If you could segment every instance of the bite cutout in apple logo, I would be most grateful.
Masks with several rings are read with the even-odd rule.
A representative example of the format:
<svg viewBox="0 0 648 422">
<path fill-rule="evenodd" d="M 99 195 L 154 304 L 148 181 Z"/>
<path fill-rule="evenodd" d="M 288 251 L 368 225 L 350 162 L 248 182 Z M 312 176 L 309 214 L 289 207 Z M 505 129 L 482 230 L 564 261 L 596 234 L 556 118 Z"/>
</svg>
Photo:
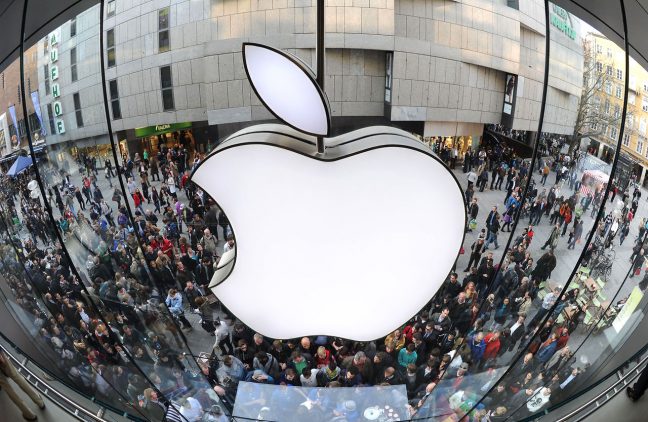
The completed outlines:
<svg viewBox="0 0 648 422">
<path fill-rule="evenodd" d="M 213 292 L 234 315 L 254 330 L 268 337 L 284 339 L 310 335 L 326 335 L 366 341 L 382 337 L 411 318 L 432 298 L 451 270 L 463 241 L 466 214 L 462 191 L 455 177 L 427 146 L 405 131 L 387 126 L 368 127 L 327 139 L 325 155 L 315 152 L 316 135 L 329 135 L 330 115 L 325 96 L 306 67 L 286 53 L 256 44 L 244 44 L 244 63 L 252 86 L 263 103 L 281 120 L 290 125 L 265 124 L 248 127 L 228 137 L 195 170 L 191 179 L 215 200 L 227 215 L 235 236 L 236 248 L 222 258 L 211 285 Z M 275 98 L 286 92 L 298 99 Z"/>
</svg>

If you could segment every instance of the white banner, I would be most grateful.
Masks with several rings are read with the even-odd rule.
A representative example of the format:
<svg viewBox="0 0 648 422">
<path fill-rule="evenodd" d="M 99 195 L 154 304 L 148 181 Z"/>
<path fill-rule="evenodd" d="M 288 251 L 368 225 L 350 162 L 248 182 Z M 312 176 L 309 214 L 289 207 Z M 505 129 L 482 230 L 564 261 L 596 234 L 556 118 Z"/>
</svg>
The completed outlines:
<svg viewBox="0 0 648 422">
<path fill-rule="evenodd" d="M 8 124 L 7 122 L 6 113 L 3 113 L 0 117 L 0 128 L 3 132 L 4 139 L 5 145 L 5 151 L 4 155 L 9 155 L 12 151 L 11 141 L 10 137 Z"/>
</svg>

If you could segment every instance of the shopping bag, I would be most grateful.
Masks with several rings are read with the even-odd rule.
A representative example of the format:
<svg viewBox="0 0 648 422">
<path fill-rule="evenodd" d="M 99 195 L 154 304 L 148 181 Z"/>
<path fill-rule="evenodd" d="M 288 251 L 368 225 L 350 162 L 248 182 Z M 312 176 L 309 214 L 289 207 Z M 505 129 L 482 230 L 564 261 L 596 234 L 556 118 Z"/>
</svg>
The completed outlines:
<svg viewBox="0 0 648 422">
<path fill-rule="evenodd" d="M 476 219 L 471 219 L 469 223 L 469 229 L 471 230 L 475 230 L 477 227 L 477 223 Z"/>
</svg>

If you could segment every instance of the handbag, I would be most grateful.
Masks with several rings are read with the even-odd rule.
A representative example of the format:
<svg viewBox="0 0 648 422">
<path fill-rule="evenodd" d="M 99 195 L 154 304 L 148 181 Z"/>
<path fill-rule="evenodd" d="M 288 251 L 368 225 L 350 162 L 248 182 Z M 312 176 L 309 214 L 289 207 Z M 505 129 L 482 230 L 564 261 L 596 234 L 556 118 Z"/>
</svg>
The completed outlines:
<svg viewBox="0 0 648 422">
<path fill-rule="evenodd" d="M 641 272 L 641 267 L 640 267 L 636 269 L 635 268 L 634 274 L 635 276 L 639 276 Z"/>
<path fill-rule="evenodd" d="M 477 223 L 476 219 L 471 219 L 469 223 L 469 227 L 471 230 L 475 230 L 477 227 Z"/>
</svg>

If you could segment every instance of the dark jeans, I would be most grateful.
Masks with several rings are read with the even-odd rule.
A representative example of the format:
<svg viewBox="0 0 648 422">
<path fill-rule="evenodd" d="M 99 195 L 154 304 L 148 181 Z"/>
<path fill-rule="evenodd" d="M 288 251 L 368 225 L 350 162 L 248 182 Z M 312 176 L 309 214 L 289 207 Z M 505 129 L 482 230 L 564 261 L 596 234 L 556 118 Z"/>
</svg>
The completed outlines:
<svg viewBox="0 0 648 422">
<path fill-rule="evenodd" d="M 190 328 L 192 327 L 191 324 L 186 318 L 183 311 L 183 313 L 179 313 L 181 314 L 174 315 L 176 319 L 182 323 L 184 329 L 185 328 Z"/>
<path fill-rule="evenodd" d="M 642 372 L 640 376 L 635 383 L 632 388 L 634 393 L 634 398 L 635 400 L 640 398 L 648 387 L 648 365 Z"/>
<path fill-rule="evenodd" d="M 218 346 L 221 350 L 224 353 L 228 354 L 232 354 L 234 351 L 234 349 L 229 339 L 229 337 L 225 337 L 225 338 L 218 342 Z"/>
</svg>

